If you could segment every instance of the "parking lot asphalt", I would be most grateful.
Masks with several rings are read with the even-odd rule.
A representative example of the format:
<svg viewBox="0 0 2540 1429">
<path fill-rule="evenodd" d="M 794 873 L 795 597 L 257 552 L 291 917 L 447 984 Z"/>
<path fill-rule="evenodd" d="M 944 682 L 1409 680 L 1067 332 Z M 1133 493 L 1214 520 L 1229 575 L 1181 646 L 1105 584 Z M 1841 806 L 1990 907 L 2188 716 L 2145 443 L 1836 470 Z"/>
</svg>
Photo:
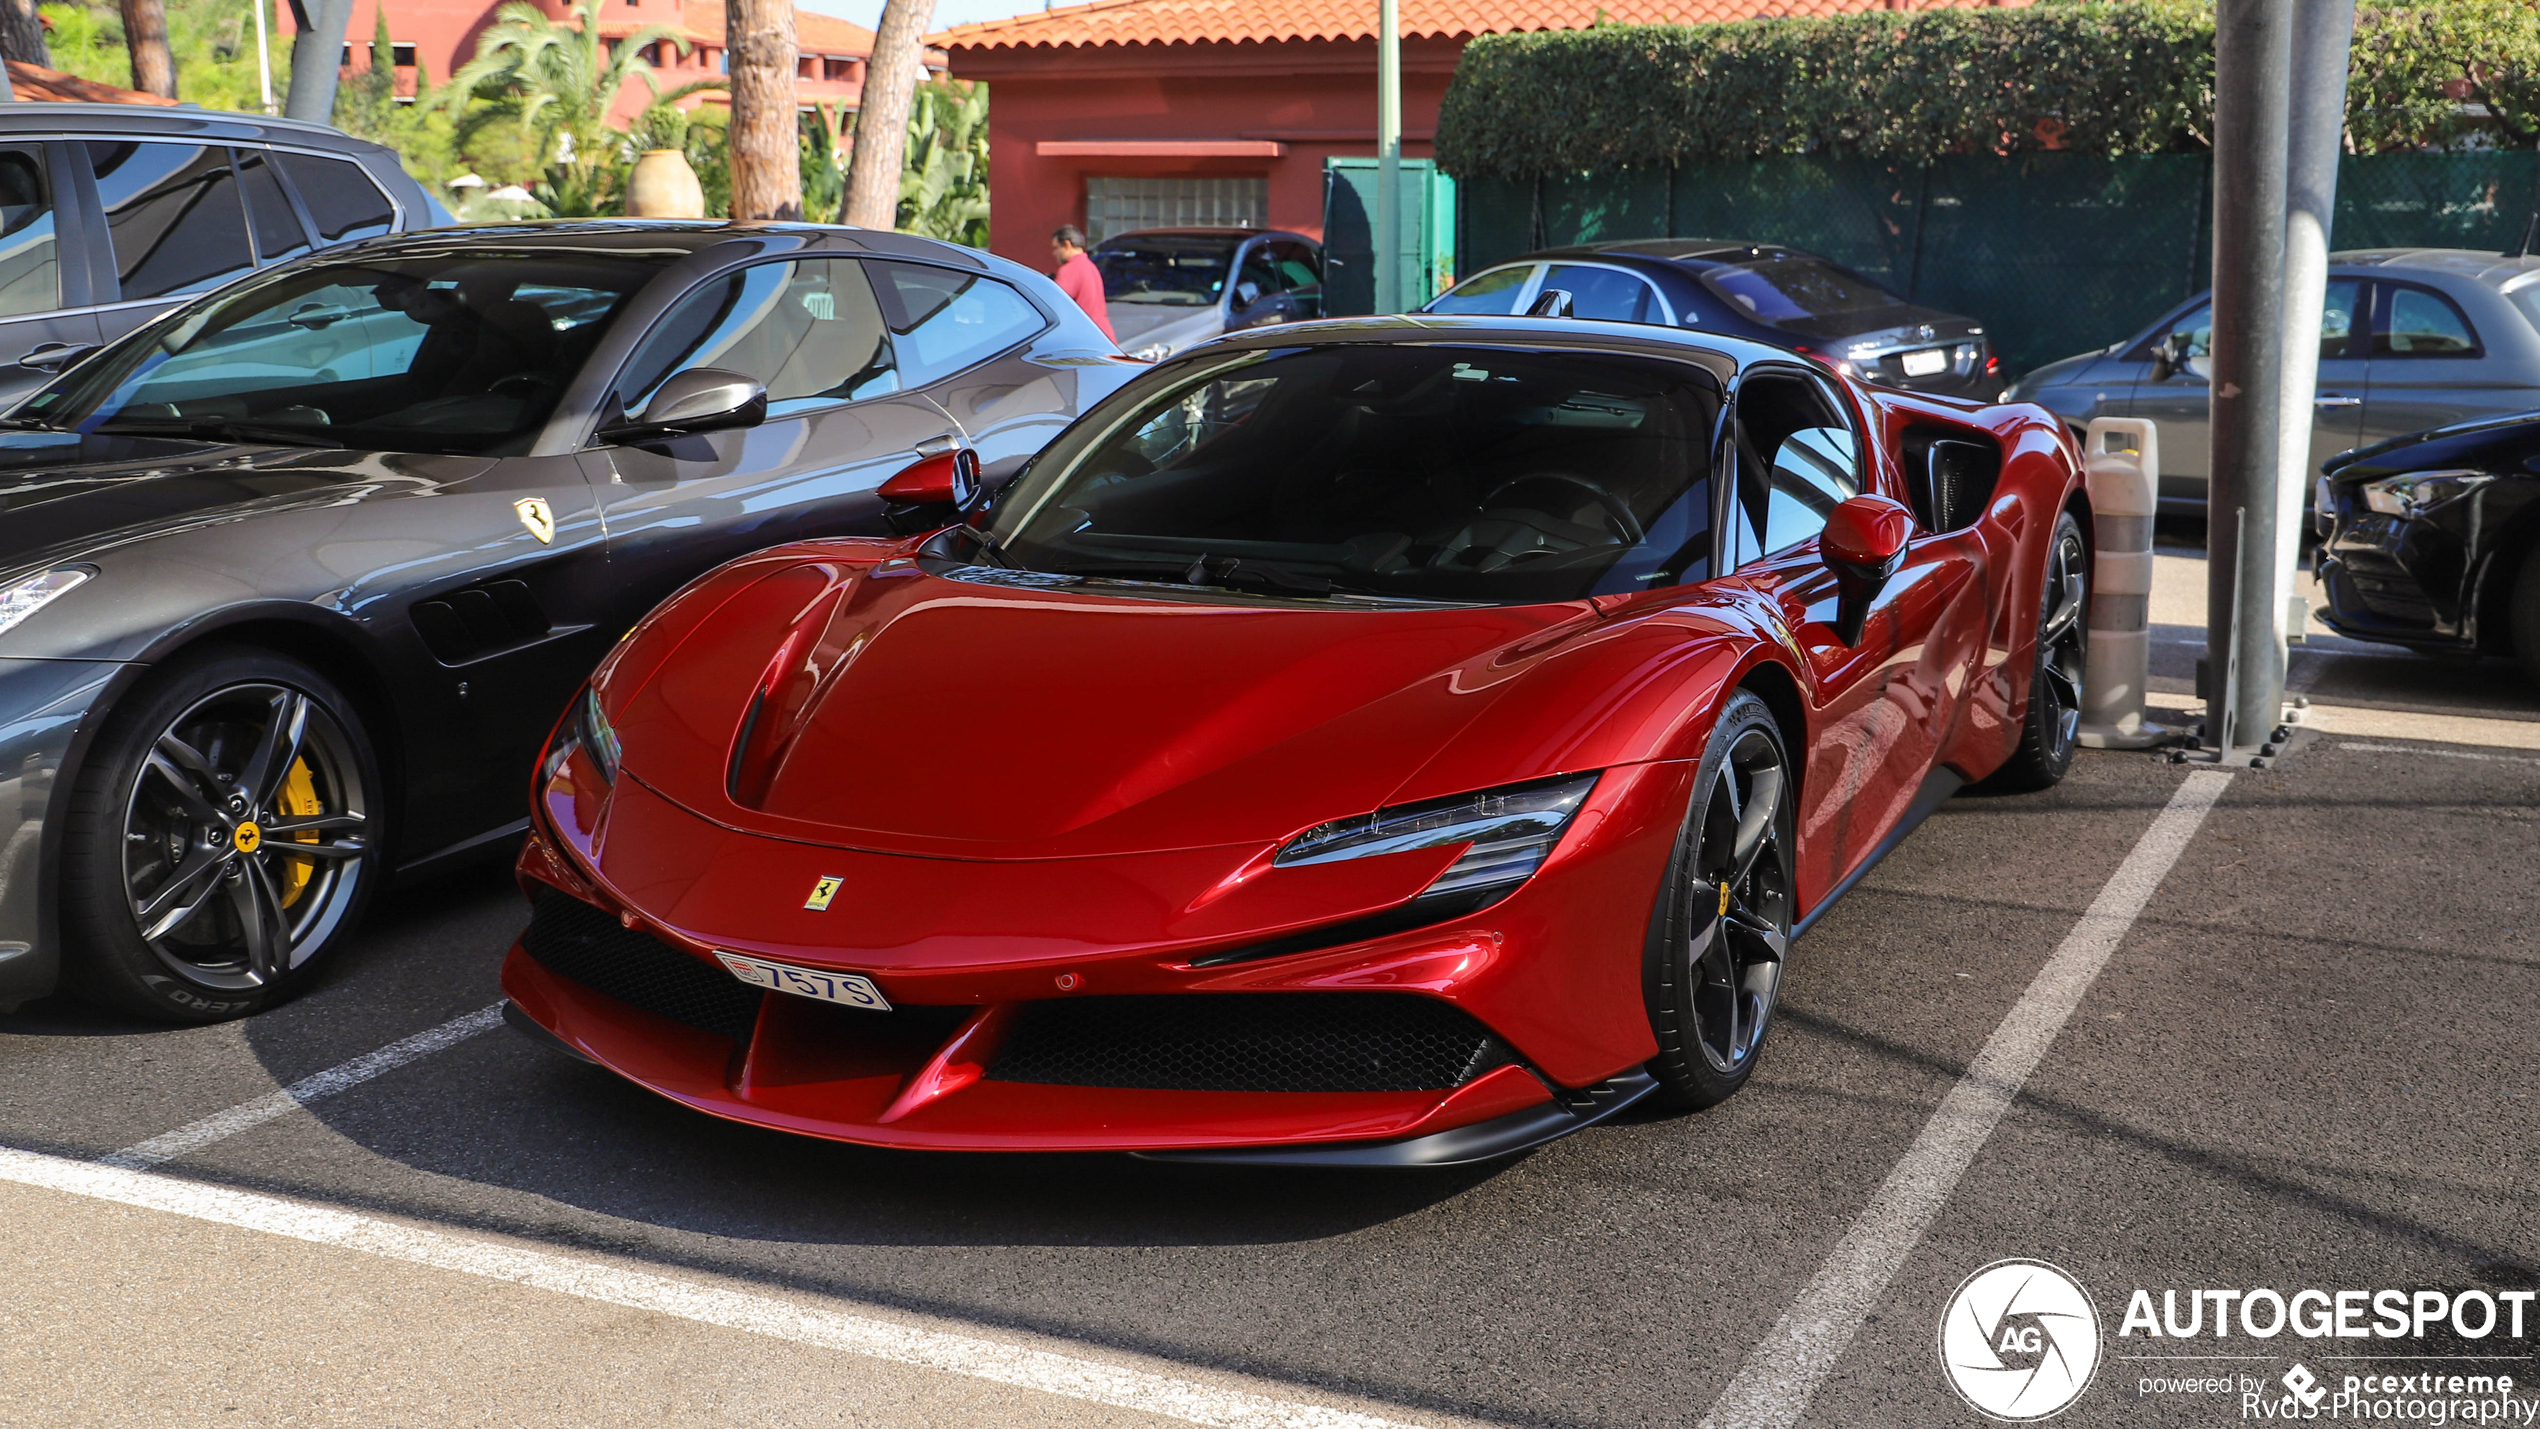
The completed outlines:
<svg viewBox="0 0 2540 1429">
<path fill-rule="evenodd" d="M 445 1248 L 401 1256 L 387 1231 L 286 1235 L 90 1194 L 0 1180 L 0 1424 L 1097 1424 L 1396 1421 L 1621 1426 L 1701 1423 L 1750 1363 L 1865 1211 L 2193 771 L 2149 755 L 2087 752 L 2055 791 L 1952 799 L 1797 945 L 1771 1049 L 1747 1091 L 1699 1116 L 1630 1115 L 1505 1164 L 1428 1173 L 1259 1172 L 1096 1157 L 921 1157 L 798 1140 L 706 1119 L 495 1029 L 205 1145 L 128 1184 L 340 1210 Z M 2064 1423 L 2206 1425 L 2241 1415 L 2217 1396 L 2139 1392 L 2181 1346 L 2113 1333 L 2136 1287 L 2539 1286 L 2540 949 L 2530 871 L 2540 847 L 2540 756 L 2512 746 L 2305 731 L 2278 768 L 2234 773 L 1990 1130 L 1789 1422 L 1831 1425 L 1978 1424 L 1940 1375 L 1934 1330 L 1962 1278 L 2006 1256 L 2050 1260 L 2088 1287 L 2106 1327 L 2107 1362 Z M 253 1021 L 184 1031 L 138 1025 L 55 998 L 0 1019 L 0 1146 L 91 1162 L 491 1004 L 497 963 L 526 910 L 499 868 L 396 894 L 315 991 Z M 2293 681 L 2319 698 L 2526 724 L 2540 700 L 2502 665 L 2454 666 L 2320 643 L 2297 655 Z M 999 1376 L 950 1351 L 877 1356 L 771 1324 L 825 1314 L 1132 1376 L 1105 1398 L 1058 1373 Z M 540 1250 L 589 1271 L 581 1289 L 466 1267 Z M 694 1287 L 699 1313 L 632 1307 L 608 1288 L 651 1277 Z M 2527 1341 L 2447 1345 L 2519 1378 L 2540 1381 Z M 2173 620 L 2156 646 L 2155 689 L 2178 690 L 2194 659 Z M 2281 1375 L 2299 1347 L 2240 1340 L 2235 1368 Z"/>
</svg>

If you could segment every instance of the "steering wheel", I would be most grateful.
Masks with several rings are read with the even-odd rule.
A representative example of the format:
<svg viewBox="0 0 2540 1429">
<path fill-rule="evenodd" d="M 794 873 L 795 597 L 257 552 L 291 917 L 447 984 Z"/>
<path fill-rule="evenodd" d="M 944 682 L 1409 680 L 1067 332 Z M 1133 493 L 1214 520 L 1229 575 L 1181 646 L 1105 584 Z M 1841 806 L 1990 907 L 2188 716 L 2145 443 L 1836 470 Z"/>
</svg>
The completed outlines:
<svg viewBox="0 0 2540 1429">
<path fill-rule="evenodd" d="M 1485 496 L 1482 505 L 1486 511 L 1500 507 L 1505 494 L 1530 483 L 1552 483 L 1576 488 L 1586 493 L 1605 511 L 1625 546 L 1638 545 L 1645 537 L 1645 529 L 1626 503 L 1591 480 L 1572 473 L 1560 471 L 1544 471 L 1523 475 L 1502 483 Z"/>
</svg>

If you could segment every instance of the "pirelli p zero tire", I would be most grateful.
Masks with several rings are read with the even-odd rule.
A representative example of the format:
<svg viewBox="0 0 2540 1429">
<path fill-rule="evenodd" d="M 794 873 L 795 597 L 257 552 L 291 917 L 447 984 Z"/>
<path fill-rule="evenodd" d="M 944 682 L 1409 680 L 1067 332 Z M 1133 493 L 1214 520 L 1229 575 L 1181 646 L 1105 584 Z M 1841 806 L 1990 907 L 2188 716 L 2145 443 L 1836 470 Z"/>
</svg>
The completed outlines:
<svg viewBox="0 0 2540 1429">
<path fill-rule="evenodd" d="M 2079 521 L 2068 511 L 2060 515 L 2050 541 L 2043 578 L 2028 707 L 2016 752 L 1988 782 L 1992 787 L 2013 791 L 2041 790 L 2060 782 L 2070 769 L 2075 754 L 2087 658 L 2090 558 Z"/>
<path fill-rule="evenodd" d="M 235 647 L 190 652 L 153 674 L 117 705 L 74 782 L 63 847 L 62 917 L 71 946 L 70 983 L 91 1000 L 171 1022 L 206 1023 L 251 1014 L 290 994 L 353 928 L 383 875 L 380 779 L 371 742 L 351 702 L 317 670 L 281 654 Z"/>
<path fill-rule="evenodd" d="M 1689 808 L 1656 909 L 1645 965 L 1645 995 L 1659 1054 L 1648 1066 L 1660 1084 L 1660 1104 L 1693 1110 L 1717 1104 L 1746 1084 L 1761 1053 L 1777 999 L 1790 942 L 1794 903 L 1796 771 L 1768 706 L 1752 693 L 1740 690 L 1725 704 L 1699 765 Z"/>
</svg>

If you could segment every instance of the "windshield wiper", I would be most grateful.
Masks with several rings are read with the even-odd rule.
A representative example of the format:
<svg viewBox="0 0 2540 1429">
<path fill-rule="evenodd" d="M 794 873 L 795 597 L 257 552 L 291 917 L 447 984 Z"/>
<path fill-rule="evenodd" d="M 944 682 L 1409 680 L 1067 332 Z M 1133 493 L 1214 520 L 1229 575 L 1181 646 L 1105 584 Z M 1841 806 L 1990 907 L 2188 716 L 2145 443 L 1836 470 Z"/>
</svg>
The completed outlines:
<svg viewBox="0 0 2540 1429">
<path fill-rule="evenodd" d="M 1384 597 L 1387 593 L 1353 587 L 1322 577 L 1299 574 L 1281 567 L 1204 554 L 1188 564 L 1172 561 L 1117 561 L 1085 566 L 1068 565 L 1062 573 L 1084 577 L 1133 579 L 1250 594 L 1328 596 L 1337 593 Z"/>
<path fill-rule="evenodd" d="M 346 444 L 324 434 L 323 429 L 284 424 L 271 424 L 213 418 L 121 418 L 98 425 L 92 432 L 102 435 L 156 435 L 185 436 L 201 439 L 267 443 L 339 449 Z"/>
</svg>

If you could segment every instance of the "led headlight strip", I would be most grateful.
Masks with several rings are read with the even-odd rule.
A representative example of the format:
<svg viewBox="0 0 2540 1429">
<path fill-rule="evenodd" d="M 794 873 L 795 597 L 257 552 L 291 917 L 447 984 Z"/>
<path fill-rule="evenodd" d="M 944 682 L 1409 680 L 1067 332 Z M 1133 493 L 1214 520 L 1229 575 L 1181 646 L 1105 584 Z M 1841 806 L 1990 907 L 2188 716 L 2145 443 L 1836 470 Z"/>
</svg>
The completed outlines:
<svg viewBox="0 0 2540 1429">
<path fill-rule="evenodd" d="M 1273 866 L 1294 867 L 1460 844 L 1471 847 L 1421 893 L 1424 898 L 1523 882 L 1541 864 L 1600 777 L 1592 773 L 1381 809 L 1372 814 L 1318 825 L 1289 842 L 1274 855 Z"/>
</svg>

